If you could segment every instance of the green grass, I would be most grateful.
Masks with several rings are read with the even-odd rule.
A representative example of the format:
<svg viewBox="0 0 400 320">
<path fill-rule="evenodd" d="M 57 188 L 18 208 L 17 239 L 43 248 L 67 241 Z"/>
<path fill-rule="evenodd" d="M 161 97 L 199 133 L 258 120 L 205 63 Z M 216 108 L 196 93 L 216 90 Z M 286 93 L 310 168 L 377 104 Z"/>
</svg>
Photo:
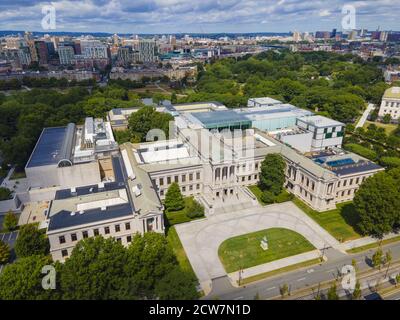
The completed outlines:
<svg viewBox="0 0 400 320">
<path fill-rule="evenodd" d="M 384 128 L 385 131 L 387 135 L 390 135 L 394 131 L 396 130 L 398 126 L 394 124 L 385 124 L 380 122 L 376 122 L 366 121 L 363 128 L 367 129 L 370 124 L 375 124 L 377 127 Z"/>
<path fill-rule="evenodd" d="M 296 205 L 314 220 L 340 242 L 357 239 L 362 237 L 357 227 L 359 220 L 357 213 L 355 211 L 353 203 L 349 202 L 337 204 L 337 208 L 336 209 L 323 212 L 319 212 L 311 208 L 306 204 L 296 197 L 293 201 L 295 205 Z"/>
<path fill-rule="evenodd" d="M 279 228 L 273 228 L 264 230 L 231 238 L 224 241 L 220 246 L 218 252 L 221 261 L 228 273 L 236 271 L 242 268 L 244 269 L 284 258 L 306 252 L 310 251 L 315 249 L 313 245 L 309 242 L 301 235 L 291 230 Z M 265 252 L 261 247 L 260 242 L 264 236 L 267 236 L 269 247 Z"/>
<path fill-rule="evenodd" d="M 240 285 L 244 285 L 270 277 L 283 273 L 284 273 L 314 265 L 321 263 L 321 259 L 317 258 L 315 259 L 310 260 L 296 264 L 295 264 L 282 268 L 267 272 L 263 273 L 243 279 L 240 284 Z"/>
<path fill-rule="evenodd" d="M 351 249 L 346 251 L 347 253 L 352 254 L 361 252 L 381 246 L 400 241 L 400 236 L 397 236 L 392 238 L 384 240 L 380 243 L 380 241 L 375 242 L 370 244 L 355 248 Z"/>
<path fill-rule="evenodd" d="M 177 211 L 166 211 L 165 213 L 167 220 L 168 225 L 171 226 L 182 223 L 193 221 L 194 220 L 201 219 L 205 216 L 191 218 L 187 216 L 187 213 L 186 209 L 190 203 L 192 200 L 193 202 L 193 197 L 186 197 L 185 199 L 184 197 L 185 204 L 185 208 L 181 210 Z"/>
<path fill-rule="evenodd" d="M 253 186 L 248 186 L 248 188 L 254 195 L 257 199 L 260 204 L 264 206 L 267 205 L 265 202 L 263 202 L 261 197 L 263 192 L 259 187 L 258 185 L 251 185 Z M 293 199 L 293 195 L 286 190 L 282 190 L 281 194 L 278 195 L 275 200 L 276 203 L 281 203 L 285 202 L 290 201 Z"/>
<path fill-rule="evenodd" d="M 170 227 L 167 232 L 167 239 L 172 248 L 183 271 L 190 273 L 196 278 L 195 274 L 191 265 L 187 257 L 185 252 L 178 235 L 176 231 L 175 227 Z"/>
</svg>

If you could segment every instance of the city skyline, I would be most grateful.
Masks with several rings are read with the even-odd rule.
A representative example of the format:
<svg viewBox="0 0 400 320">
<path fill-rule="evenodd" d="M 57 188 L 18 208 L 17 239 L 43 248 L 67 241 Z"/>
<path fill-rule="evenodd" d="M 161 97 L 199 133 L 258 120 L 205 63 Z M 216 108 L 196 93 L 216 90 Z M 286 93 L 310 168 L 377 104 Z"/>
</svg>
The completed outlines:
<svg viewBox="0 0 400 320">
<path fill-rule="evenodd" d="M 195 5 L 185 0 L 165 0 L 137 1 L 133 3 L 123 0 L 87 0 L 81 1 L 69 0 L 51 1 L 56 10 L 56 29 L 43 30 L 41 23 L 43 6 L 51 4 L 49 2 L 33 0 L 17 0 L 11 3 L 4 3 L 0 4 L 2 15 L 0 19 L 0 30 L 31 30 L 39 32 L 92 32 L 142 34 L 185 33 L 240 33 L 305 31 L 330 30 L 336 27 L 340 32 L 343 15 L 342 10 L 344 5 L 353 5 L 356 9 L 356 28 L 391 30 L 400 29 L 400 25 L 396 19 L 396 13 L 400 8 L 400 2 L 392 0 L 364 1 L 345 1 L 341 0 L 327 1 L 301 1 L 295 0 L 265 1 L 239 1 L 235 0 L 219 1 L 203 1 Z"/>
</svg>

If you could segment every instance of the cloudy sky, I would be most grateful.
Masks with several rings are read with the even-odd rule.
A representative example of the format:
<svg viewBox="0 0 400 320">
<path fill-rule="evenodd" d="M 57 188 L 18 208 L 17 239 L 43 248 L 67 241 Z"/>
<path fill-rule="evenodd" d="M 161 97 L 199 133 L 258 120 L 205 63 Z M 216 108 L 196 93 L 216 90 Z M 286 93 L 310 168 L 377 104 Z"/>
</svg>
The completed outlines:
<svg viewBox="0 0 400 320">
<path fill-rule="evenodd" d="M 57 0 L 52 2 L 37 0 L 0 0 L 0 30 L 24 30 L 43 31 L 41 23 L 43 6 L 51 4 L 56 8 L 56 31 L 62 31 L 138 33 L 199 33 L 222 32 L 276 32 L 330 30 L 334 28 L 341 29 L 343 15 L 342 10 L 344 5 L 353 5 L 356 9 L 356 27 L 374 30 L 378 27 L 388 30 L 400 30 L 400 0 L 372 0 L 356 1 L 334 0 Z"/>
</svg>

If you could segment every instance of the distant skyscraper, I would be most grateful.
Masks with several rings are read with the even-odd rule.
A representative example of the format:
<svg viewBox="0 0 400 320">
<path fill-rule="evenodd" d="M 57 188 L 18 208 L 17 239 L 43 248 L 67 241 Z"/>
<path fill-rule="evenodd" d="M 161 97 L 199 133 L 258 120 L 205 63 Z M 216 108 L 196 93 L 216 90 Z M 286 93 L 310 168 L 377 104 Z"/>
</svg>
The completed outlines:
<svg viewBox="0 0 400 320">
<path fill-rule="evenodd" d="M 47 65 L 49 56 L 48 53 L 48 47 L 45 41 L 37 41 L 36 40 L 35 45 L 38 55 L 38 60 L 40 65 Z"/>
<path fill-rule="evenodd" d="M 74 50 L 73 46 L 61 46 L 58 48 L 58 52 L 61 66 L 62 65 L 71 65 L 74 58 Z"/>
<path fill-rule="evenodd" d="M 157 50 L 156 41 L 152 40 L 141 39 L 139 42 L 139 61 L 147 63 L 152 62 L 156 62 L 157 60 Z"/>
<path fill-rule="evenodd" d="M 329 36 L 333 39 L 336 38 L 337 30 L 338 29 L 333 29 L 331 33 L 331 36 Z"/>
</svg>

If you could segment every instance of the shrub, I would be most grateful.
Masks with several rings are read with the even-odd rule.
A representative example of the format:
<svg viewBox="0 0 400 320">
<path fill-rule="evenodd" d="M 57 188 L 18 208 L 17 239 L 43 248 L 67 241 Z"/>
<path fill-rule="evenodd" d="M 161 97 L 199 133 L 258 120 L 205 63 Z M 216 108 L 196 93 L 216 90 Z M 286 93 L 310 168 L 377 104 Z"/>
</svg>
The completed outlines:
<svg viewBox="0 0 400 320">
<path fill-rule="evenodd" d="M 271 204 L 275 202 L 276 196 L 271 192 L 267 190 L 264 190 L 261 196 L 261 200 L 266 204 Z"/>
<path fill-rule="evenodd" d="M 0 187 L 0 201 L 7 200 L 11 199 L 12 197 L 12 193 L 8 188 Z"/>
<path fill-rule="evenodd" d="M 200 217 L 204 216 L 204 208 L 200 203 L 193 199 L 191 199 L 191 200 L 185 209 L 187 217 L 192 218 Z"/>
</svg>

